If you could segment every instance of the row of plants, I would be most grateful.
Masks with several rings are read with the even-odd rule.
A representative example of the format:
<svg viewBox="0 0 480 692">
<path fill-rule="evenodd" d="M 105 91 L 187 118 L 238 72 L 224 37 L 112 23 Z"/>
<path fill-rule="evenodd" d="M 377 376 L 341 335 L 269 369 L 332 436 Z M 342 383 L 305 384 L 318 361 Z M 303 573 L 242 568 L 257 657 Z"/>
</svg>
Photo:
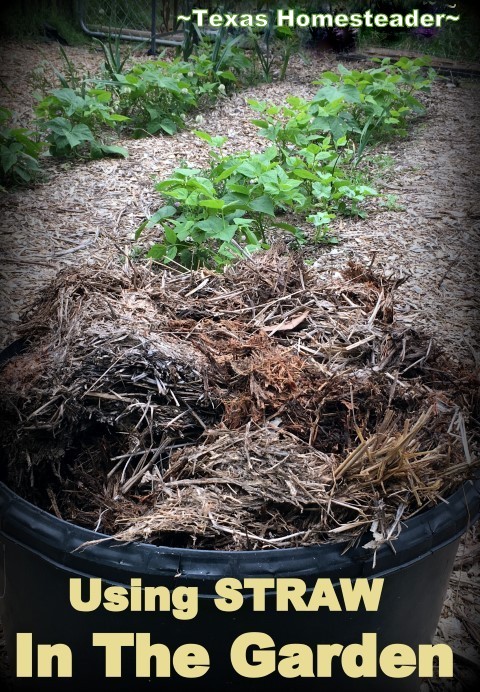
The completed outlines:
<svg viewBox="0 0 480 692">
<path fill-rule="evenodd" d="M 261 134 L 283 145 L 303 146 L 309 137 L 316 137 L 325 132 L 331 133 L 334 140 L 339 142 L 344 136 L 355 149 L 355 163 L 359 162 L 368 143 L 372 140 L 377 142 L 393 136 L 406 136 L 408 119 L 413 114 L 423 114 L 424 107 L 415 95 L 429 89 L 435 74 L 431 68 L 425 76 L 424 69 L 428 64 L 428 60 L 402 58 L 393 64 L 387 59 L 379 62 L 379 66 L 365 70 L 349 70 L 342 65 L 338 65 L 338 73 L 324 72 L 321 79 L 314 83 L 321 87 L 312 100 L 289 99 L 287 106 L 279 107 L 263 103 L 251 102 L 252 107 L 262 115 L 262 119 L 253 122 L 261 128 Z"/>
<path fill-rule="evenodd" d="M 311 101 L 292 96 L 281 106 L 250 100 L 250 105 L 261 117 L 252 121 L 271 143 L 262 153 L 253 155 L 249 151 L 227 156 L 222 151 L 227 139 L 200 131 L 196 134 L 210 145 L 208 167 L 203 170 L 187 167 L 177 168 L 172 175 L 156 184 L 156 189 L 167 202 L 136 230 L 136 240 L 147 229 L 158 228 L 162 237 L 148 250 L 148 257 L 168 263 L 173 261 L 187 268 L 202 266 L 219 268 L 237 258 L 268 246 L 269 239 L 275 230 L 291 233 L 298 244 L 306 241 L 305 232 L 299 224 L 310 223 L 313 228 L 313 241 L 332 241 L 329 225 L 336 214 L 363 216 L 362 201 L 378 193 L 367 183 L 360 165 L 367 146 L 407 132 L 408 120 L 412 115 L 422 113 L 424 109 L 416 94 L 429 89 L 434 75 L 433 71 L 423 74 L 427 61 L 402 59 L 392 64 L 388 59 L 369 70 L 349 70 L 340 65 L 337 73 L 327 71 L 317 83 L 320 89 Z M 293 214 L 298 223 L 282 221 L 285 213 Z"/>
<path fill-rule="evenodd" d="M 185 26 L 183 43 L 176 58 L 167 61 L 162 54 L 158 59 L 132 63 L 129 54 L 122 50 L 118 37 L 104 42 L 95 39 L 104 55 L 103 75 L 97 76 L 79 74 L 64 49 L 60 48 L 65 66 L 64 73 L 57 72 L 59 87 L 46 90 L 35 108 L 35 132 L 8 126 L 13 114 L 4 108 L 0 116 L 2 155 L 0 159 L 0 184 L 28 183 L 39 174 L 38 158 L 46 148 L 52 156 L 94 158 L 105 156 L 128 156 L 127 150 L 115 143 L 119 136 L 138 137 L 161 134 L 171 135 L 184 127 L 187 114 L 193 110 L 213 104 L 219 97 L 246 83 L 259 80 L 271 81 L 274 63 L 270 32 L 264 46 L 254 33 L 231 36 L 222 28 L 213 42 L 202 38 L 194 24 Z M 293 31 L 281 32 L 280 77 L 284 78 L 294 42 Z M 251 50 L 245 52 L 245 41 Z"/>
<path fill-rule="evenodd" d="M 185 117 L 189 111 L 216 100 L 220 93 L 227 91 L 241 79 L 241 72 L 248 67 L 248 59 L 230 42 L 207 49 L 202 47 L 185 61 L 180 56 L 172 60 L 159 59 L 135 63 L 127 69 L 125 58 L 121 56 L 118 42 L 106 44 L 99 42 L 105 54 L 104 74 L 100 77 L 79 77 L 71 64 L 67 77 L 59 75 L 61 87 L 50 91 L 38 104 L 36 110 L 38 128 L 44 134 L 53 155 L 66 156 L 70 155 L 95 156 L 110 154 L 126 154 L 126 150 L 111 146 L 109 133 L 137 137 L 161 133 L 172 134 L 184 126 Z"/>
</svg>

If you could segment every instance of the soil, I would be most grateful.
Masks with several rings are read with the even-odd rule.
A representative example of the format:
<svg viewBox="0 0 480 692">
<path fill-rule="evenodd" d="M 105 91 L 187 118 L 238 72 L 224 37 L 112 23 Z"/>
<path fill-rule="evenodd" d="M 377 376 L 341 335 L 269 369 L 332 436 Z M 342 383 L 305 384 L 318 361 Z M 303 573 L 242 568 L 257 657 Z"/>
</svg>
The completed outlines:
<svg viewBox="0 0 480 692">
<path fill-rule="evenodd" d="M 385 191 L 384 208 L 377 204 L 366 219 L 337 219 L 333 227 L 341 242 L 336 247 L 308 247 L 310 258 L 321 267 L 341 268 L 349 258 L 380 269 L 401 271 L 410 277 L 397 291 L 396 318 L 406 326 L 423 326 L 461 366 L 478 369 L 479 318 L 478 301 L 480 212 L 478 159 L 480 138 L 479 83 L 462 80 L 436 82 L 428 101 L 428 113 L 413 129 L 408 139 L 378 149 L 384 165 L 376 184 Z M 129 159 L 73 163 L 46 162 L 46 180 L 31 188 L 2 195 L 2 346 L 15 340 L 22 310 L 62 267 L 101 262 L 106 268 L 119 265 L 132 251 L 134 228 L 157 208 L 159 202 L 151 178 L 164 176 L 180 163 L 198 164 L 205 160 L 206 148 L 188 129 L 175 136 L 120 142 L 129 149 Z M 429 682 L 426 688 L 466 692 L 476 678 L 480 666 L 479 531 L 474 527 L 462 542 L 438 630 L 438 637 L 452 646 L 458 664 L 451 684 Z M 339 60 L 328 54 L 309 54 L 307 63 L 296 57 L 285 82 L 251 87 L 220 102 L 215 109 L 203 114 L 202 128 L 214 134 L 229 134 L 229 150 L 260 150 L 264 145 L 252 124 L 246 98 L 269 99 L 279 102 L 289 93 L 308 97 L 316 92 L 311 83 L 323 69 L 331 69 Z M 4 46 L 0 76 L 10 89 L 4 102 L 17 110 L 22 124 L 30 119 L 32 102 L 32 71 L 46 61 L 62 68 L 56 44 L 11 44 Z M 95 72 L 102 55 L 88 48 L 68 48 L 74 62 Z"/>
</svg>

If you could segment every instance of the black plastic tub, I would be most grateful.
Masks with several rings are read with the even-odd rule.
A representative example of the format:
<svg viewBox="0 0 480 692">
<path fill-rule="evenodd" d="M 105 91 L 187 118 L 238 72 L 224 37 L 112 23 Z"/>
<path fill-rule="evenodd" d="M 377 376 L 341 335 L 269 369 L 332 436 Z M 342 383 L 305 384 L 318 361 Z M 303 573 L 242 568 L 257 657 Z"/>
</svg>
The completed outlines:
<svg viewBox="0 0 480 692">
<path fill-rule="evenodd" d="M 288 690 L 418 691 L 419 681 L 416 672 L 401 679 L 383 676 L 351 678 L 335 663 L 330 677 L 305 677 L 288 679 L 276 672 L 256 680 L 235 673 L 229 656 L 233 641 L 243 633 L 262 632 L 274 639 L 276 652 L 287 643 L 305 643 L 315 653 L 317 644 L 360 644 L 364 633 L 376 633 L 378 651 L 391 644 L 405 644 L 417 651 L 419 644 L 429 644 L 435 631 L 460 538 L 480 514 L 480 480 L 465 483 L 448 501 L 409 520 L 392 548 L 384 544 L 377 552 L 374 570 L 371 551 L 360 546 L 345 553 L 341 544 L 251 552 L 206 551 L 158 547 L 147 544 L 120 544 L 111 539 L 78 550 L 83 543 L 104 537 L 59 519 L 31 505 L 0 483 L 0 532 L 1 556 L 0 613 L 10 660 L 16 662 L 16 633 L 32 633 L 34 645 L 64 643 L 72 650 L 73 678 L 38 678 L 34 658 L 33 677 L 14 680 L 19 689 L 78 690 L 78 684 L 95 683 L 108 690 L 264 690 L 271 687 Z M 267 592 L 265 612 L 252 610 L 251 591 L 246 592 L 242 608 L 232 613 L 220 612 L 215 603 L 217 580 L 224 578 L 299 578 L 312 590 L 318 578 L 330 579 L 339 594 L 339 578 L 381 578 L 385 580 L 378 610 L 370 613 L 364 610 L 333 612 L 324 607 L 315 612 L 277 612 L 275 592 Z M 198 615 L 190 620 L 177 619 L 171 612 L 110 612 L 101 607 L 90 613 L 79 612 L 70 606 L 69 587 L 71 577 L 100 578 L 107 585 L 130 585 L 131 578 L 141 578 L 143 586 L 198 586 Z M 172 670 L 170 677 L 137 678 L 133 649 L 123 650 L 121 678 L 106 678 L 104 649 L 92 647 L 92 633 L 150 633 L 152 643 L 164 643 L 172 654 L 180 646 L 191 642 L 203 645 L 210 654 L 209 672 L 197 679 L 185 679 Z"/>
</svg>

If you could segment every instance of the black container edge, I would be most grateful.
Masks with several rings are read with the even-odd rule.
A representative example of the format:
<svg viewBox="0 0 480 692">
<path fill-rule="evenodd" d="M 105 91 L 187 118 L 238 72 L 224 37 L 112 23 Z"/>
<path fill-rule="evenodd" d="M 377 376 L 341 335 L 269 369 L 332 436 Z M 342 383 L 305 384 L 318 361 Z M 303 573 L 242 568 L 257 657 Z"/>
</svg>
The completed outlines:
<svg viewBox="0 0 480 692">
<path fill-rule="evenodd" d="M 0 530 L 4 536 L 53 562 L 66 568 L 105 578 L 109 581 L 121 583 L 131 572 L 145 575 L 213 581 L 234 574 L 239 578 L 261 576 L 287 577 L 293 575 L 303 578 L 321 573 L 326 576 L 334 575 L 336 579 L 346 573 L 351 577 L 378 576 L 400 566 L 405 567 L 460 537 L 480 516 L 480 476 L 474 480 L 468 481 L 444 502 L 406 521 L 399 536 L 392 544 L 393 548 L 385 544 L 376 551 L 376 565 L 373 569 L 373 551 L 360 546 L 344 552 L 346 543 L 327 543 L 309 546 L 258 551 L 220 551 L 155 546 L 147 543 L 121 543 L 112 538 L 78 526 L 58 518 L 24 500 L 0 482 Z M 82 546 L 89 541 L 101 541 L 93 545 Z"/>
</svg>

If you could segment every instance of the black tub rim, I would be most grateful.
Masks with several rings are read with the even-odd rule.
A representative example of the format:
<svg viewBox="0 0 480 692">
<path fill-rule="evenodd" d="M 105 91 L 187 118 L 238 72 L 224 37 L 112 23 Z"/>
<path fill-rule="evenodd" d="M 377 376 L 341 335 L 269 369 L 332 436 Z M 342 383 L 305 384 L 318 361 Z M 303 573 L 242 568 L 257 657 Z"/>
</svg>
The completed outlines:
<svg viewBox="0 0 480 692">
<path fill-rule="evenodd" d="M 357 578 L 382 575 L 407 566 L 457 540 L 476 522 L 480 515 L 480 475 L 466 482 L 443 502 L 405 521 L 400 535 L 393 543 L 394 549 L 386 544 L 377 549 L 373 567 L 373 551 L 359 546 L 344 552 L 347 543 L 326 543 L 309 546 L 250 551 L 207 550 L 158 546 L 142 542 L 122 543 L 111 537 L 93 531 L 56 517 L 20 497 L 4 484 L 0 482 L 0 542 L 7 540 L 22 546 L 64 569 L 123 583 L 134 574 L 151 578 L 159 577 L 212 583 L 223 577 L 287 577 L 292 576 L 303 578 L 322 576 Z M 79 547 L 90 541 L 101 541 L 93 545 Z"/>
</svg>

